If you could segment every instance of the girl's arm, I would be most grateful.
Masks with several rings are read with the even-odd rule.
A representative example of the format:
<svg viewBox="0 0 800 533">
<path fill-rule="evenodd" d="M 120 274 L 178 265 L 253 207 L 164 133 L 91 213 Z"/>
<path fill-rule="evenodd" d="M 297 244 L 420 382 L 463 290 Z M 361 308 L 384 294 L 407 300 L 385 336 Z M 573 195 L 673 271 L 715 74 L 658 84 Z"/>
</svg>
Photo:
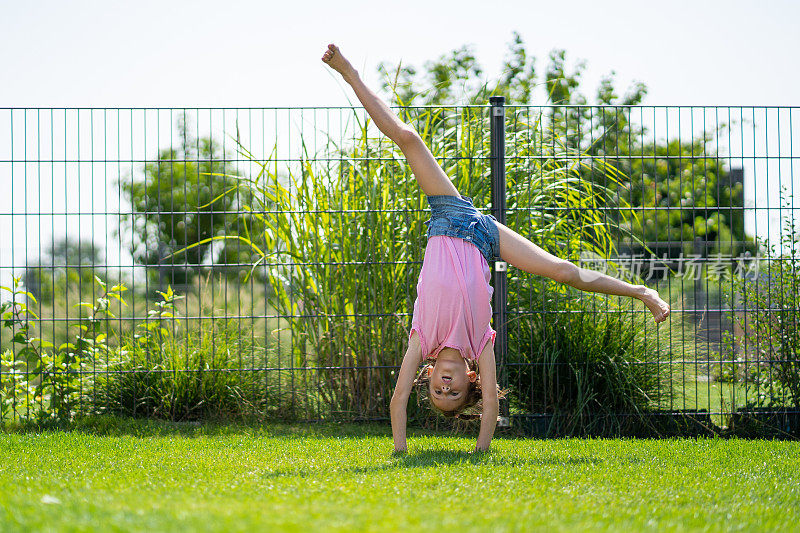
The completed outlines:
<svg viewBox="0 0 800 533">
<path fill-rule="evenodd" d="M 488 450 L 496 427 L 499 410 L 499 403 L 497 391 L 497 386 L 495 356 L 492 344 L 488 344 L 479 358 L 478 363 L 480 374 L 483 407 L 481 418 L 479 434 L 476 445 L 476 450 Z"/>
<path fill-rule="evenodd" d="M 403 452 L 407 451 L 406 437 L 407 405 L 417 370 L 422 360 L 421 347 L 417 333 L 411 337 L 408 348 L 403 358 L 396 385 L 390 404 L 390 412 L 395 452 Z"/>
</svg>

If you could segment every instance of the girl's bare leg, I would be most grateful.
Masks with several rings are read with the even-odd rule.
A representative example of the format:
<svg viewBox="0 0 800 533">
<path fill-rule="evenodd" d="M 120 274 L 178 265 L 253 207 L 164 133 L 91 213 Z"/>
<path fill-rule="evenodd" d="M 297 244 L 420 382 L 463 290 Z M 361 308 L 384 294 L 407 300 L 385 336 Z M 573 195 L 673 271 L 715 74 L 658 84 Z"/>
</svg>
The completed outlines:
<svg viewBox="0 0 800 533">
<path fill-rule="evenodd" d="M 632 297 L 641 300 L 652 313 L 657 323 L 664 321 L 670 314 L 670 306 L 661 299 L 656 291 L 643 285 L 634 285 L 598 272 L 581 268 L 571 262 L 561 259 L 550 254 L 503 224 L 496 223 L 499 231 L 500 256 L 506 262 L 529 273 L 545 276 L 557 281 L 585 291 Z"/>
<path fill-rule="evenodd" d="M 357 72 L 334 44 L 329 45 L 321 60 L 341 74 L 344 79 L 352 88 L 364 107 L 379 129 L 383 133 L 398 145 L 406 158 L 413 173 L 424 194 L 429 196 L 438 195 L 447 195 L 460 196 L 456 188 L 441 168 L 417 132 L 410 126 L 402 122 L 376 94 L 365 85 Z"/>
</svg>

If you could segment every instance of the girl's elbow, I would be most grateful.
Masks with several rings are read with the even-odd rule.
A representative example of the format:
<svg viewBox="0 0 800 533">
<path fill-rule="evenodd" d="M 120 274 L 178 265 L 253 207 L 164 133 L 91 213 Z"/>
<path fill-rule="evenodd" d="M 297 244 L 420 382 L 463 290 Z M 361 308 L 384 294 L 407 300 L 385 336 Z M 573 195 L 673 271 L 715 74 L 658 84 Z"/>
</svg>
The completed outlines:
<svg viewBox="0 0 800 533">
<path fill-rule="evenodd" d="M 494 395 L 490 397 L 483 399 L 483 412 L 494 413 L 496 417 L 496 415 L 499 411 L 499 401 L 498 396 Z"/>
<path fill-rule="evenodd" d="M 392 411 L 399 410 L 406 410 L 409 395 L 396 392 L 393 395 L 390 401 L 390 408 Z"/>
</svg>

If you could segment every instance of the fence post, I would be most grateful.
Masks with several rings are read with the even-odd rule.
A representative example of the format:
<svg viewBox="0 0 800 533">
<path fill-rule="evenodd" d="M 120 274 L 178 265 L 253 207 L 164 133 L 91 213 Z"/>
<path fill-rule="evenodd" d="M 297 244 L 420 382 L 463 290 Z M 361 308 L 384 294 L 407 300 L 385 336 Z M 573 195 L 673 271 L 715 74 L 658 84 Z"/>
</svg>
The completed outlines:
<svg viewBox="0 0 800 533">
<path fill-rule="evenodd" d="M 490 97 L 490 150 L 491 172 L 491 200 L 492 204 L 491 213 L 500 223 L 506 224 L 506 199 L 505 154 L 504 121 L 505 115 L 504 103 L 505 98 L 501 96 Z M 508 374 L 506 366 L 507 348 L 507 319 L 506 315 L 507 299 L 507 281 L 506 277 L 507 265 L 504 261 L 496 261 L 494 265 L 493 283 L 494 291 L 493 295 L 494 325 L 496 331 L 495 348 L 496 361 L 498 370 L 498 382 L 501 388 L 505 389 L 508 385 Z M 509 414 L 508 400 L 500 400 L 500 416 L 505 419 L 501 425 L 507 425 L 507 418 Z"/>
</svg>

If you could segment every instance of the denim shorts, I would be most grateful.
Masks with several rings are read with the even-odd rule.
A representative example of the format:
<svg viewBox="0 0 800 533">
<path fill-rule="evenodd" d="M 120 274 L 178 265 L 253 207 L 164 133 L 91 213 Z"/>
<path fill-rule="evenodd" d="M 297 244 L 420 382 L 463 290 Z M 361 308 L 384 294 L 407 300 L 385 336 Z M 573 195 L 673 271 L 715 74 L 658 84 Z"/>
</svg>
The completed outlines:
<svg viewBox="0 0 800 533">
<path fill-rule="evenodd" d="M 491 215 L 483 215 L 474 206 L 470 197 L 464 196 L 459 197 L 448 195 L 427 196 L 431 211 L 431 218 L 424 223 L 428 226 L 427 233 L 428 238 L 442 235 L 464 239 L 476 246 L 489 264 L 500 259 L 499 248 L 499 232 L 496 225 L 497 219 Z"/>
</svg>

